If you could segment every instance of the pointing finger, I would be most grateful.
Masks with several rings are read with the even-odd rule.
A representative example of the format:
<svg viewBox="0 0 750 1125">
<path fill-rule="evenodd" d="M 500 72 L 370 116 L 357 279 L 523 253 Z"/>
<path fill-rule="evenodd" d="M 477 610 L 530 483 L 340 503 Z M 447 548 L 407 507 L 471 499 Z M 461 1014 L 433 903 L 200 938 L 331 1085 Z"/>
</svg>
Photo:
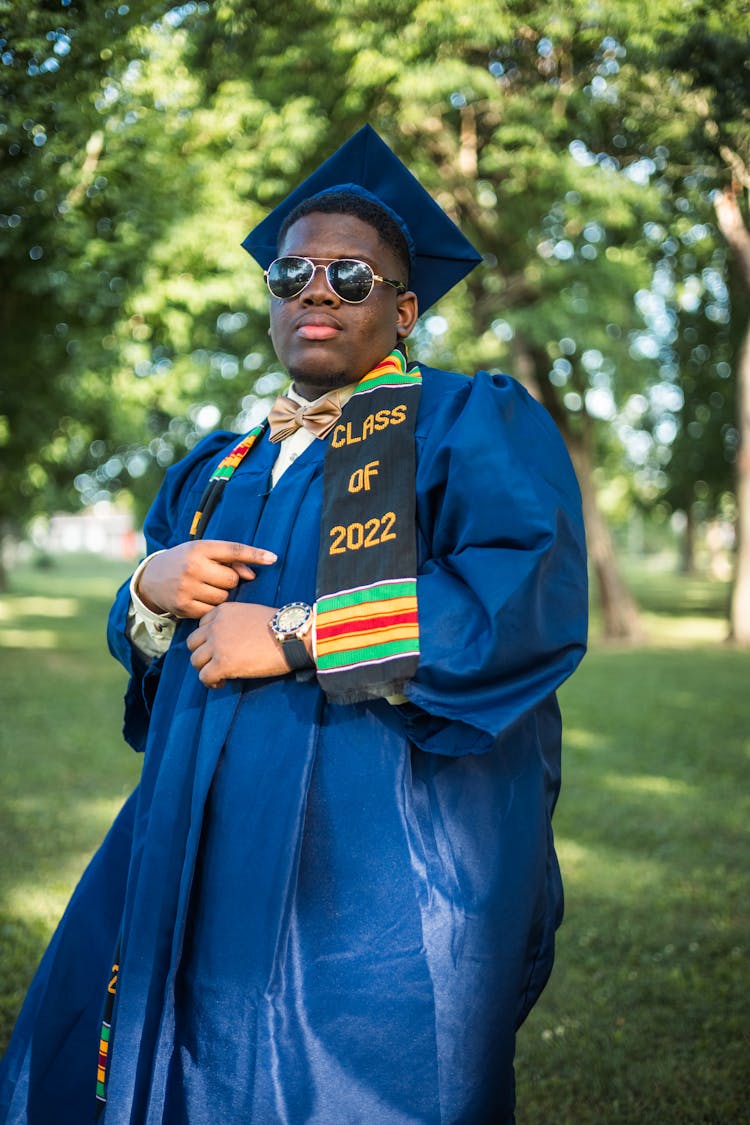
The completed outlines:
<svg viewBox="0 0 750 1125">
<path fill-rule="evenodd" d="M 233 565 L 240 564 L 270 565 L 277 561 L 277 555 L 273 552 L 250 545 L 231 541 L 214 540 L 203 542 L 208 549 L 209 556 L 216 561 Z"/>
</svg>

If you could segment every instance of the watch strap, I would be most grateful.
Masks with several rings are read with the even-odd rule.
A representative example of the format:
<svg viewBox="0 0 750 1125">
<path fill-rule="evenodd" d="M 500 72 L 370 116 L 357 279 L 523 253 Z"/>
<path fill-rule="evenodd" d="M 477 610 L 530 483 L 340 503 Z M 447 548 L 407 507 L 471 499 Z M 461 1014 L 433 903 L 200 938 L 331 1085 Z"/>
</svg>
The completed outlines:
<svg viewBox="0 0 750 1125">
<path fill-rule="evenodd" d="M 304 642 L 301 638 L 294 636 L 289 636 L 280 641 L 280 645 L 286 661 L 291 670 L 295 671 L 314 667 L 314 663 L 308 651 Z"/>
</svg>

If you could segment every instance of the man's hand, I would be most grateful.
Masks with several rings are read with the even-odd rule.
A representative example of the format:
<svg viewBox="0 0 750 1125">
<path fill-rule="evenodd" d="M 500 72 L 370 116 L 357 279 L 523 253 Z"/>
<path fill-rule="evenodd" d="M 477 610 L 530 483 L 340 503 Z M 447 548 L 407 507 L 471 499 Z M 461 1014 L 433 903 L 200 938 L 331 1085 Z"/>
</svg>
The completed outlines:
<svg viewBox="0 0 750 1125">
<path fill-rule="evenodd" d="M 218 540 L 197 540 L 184 543 L 156 555 L 150 560 L 140 576 L 137 593 L 146 606 L 156 613 L 168 612 L 179 618 L 199 618 L 226 601 L 230 591 L 236 587 L 241 579 L 252 580 L 256 575 L 248 564 L 269 565 L 276 561 L 277 556 L 272 552 L 244 544 Z"/>
<path fill-rule="evenodd" d="M 203 616 L 199 625 L 189 637 L 187 644 L 192 653 L 191 662 L 199 671 L 199 679 L 206 687 L 221 687 L 226 680 L 236 678 L 259 678 L 287 674 L 290 670 L 279 645 L 268 627 L 275 611 L 274 607 L 242 602 L 232 602 L 215 608 Z"/>
</svg>

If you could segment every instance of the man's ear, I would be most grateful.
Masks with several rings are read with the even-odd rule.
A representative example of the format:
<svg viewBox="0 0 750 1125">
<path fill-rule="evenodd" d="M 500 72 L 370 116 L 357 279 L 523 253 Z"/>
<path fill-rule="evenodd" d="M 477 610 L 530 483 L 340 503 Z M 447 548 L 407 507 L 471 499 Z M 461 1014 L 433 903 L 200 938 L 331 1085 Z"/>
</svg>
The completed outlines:
<svg viewBox="0 0 750 1125">
<path fill-rule="evenodd" d="M 410 290 L 397 296 L 397 338 L 402 340 L 407 338 L 412 332 L 418 316 L 418 300 L 416 294 Z"/>
</svg>

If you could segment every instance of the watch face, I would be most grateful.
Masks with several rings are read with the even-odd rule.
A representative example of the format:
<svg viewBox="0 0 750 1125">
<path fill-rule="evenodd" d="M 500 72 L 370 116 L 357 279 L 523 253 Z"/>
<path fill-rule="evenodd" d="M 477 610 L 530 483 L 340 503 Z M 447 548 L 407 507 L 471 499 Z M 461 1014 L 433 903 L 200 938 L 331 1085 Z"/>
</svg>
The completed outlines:
<svg viewBox="0 0 750 1125">
<path fill-rule="evenodd" d="M 280 632 L 289 633 L 293 632 L 300 628 L 306 621 L 310 614 L 310 610 L 308 606 L 303 604 L 297 605 L 293 604 L 285 607 L 278 613 L 276 621 L 276 627 Z"/>
</svg>

